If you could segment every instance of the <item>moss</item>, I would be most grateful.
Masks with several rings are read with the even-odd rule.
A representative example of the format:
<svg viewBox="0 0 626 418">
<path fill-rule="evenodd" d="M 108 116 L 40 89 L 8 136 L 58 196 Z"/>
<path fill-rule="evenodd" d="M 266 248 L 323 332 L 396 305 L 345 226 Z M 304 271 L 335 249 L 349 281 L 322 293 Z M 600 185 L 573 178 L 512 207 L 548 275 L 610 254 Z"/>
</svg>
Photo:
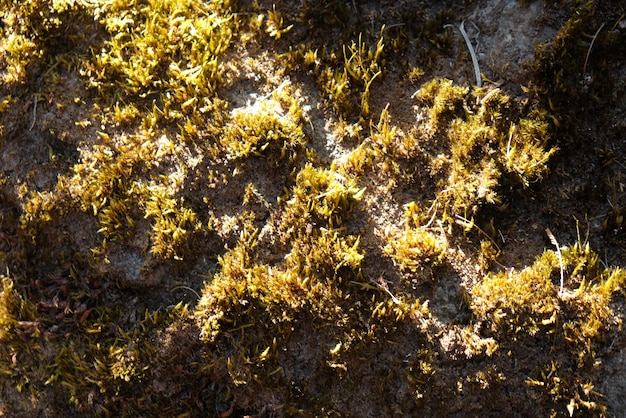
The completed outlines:
<svg viewBox="0 0 626 418">
<path fill-rule="evenodd" d="M 425 265 L 435 266 L 443 261 L 448 246 L 446 237 L 441 228 L 434 225 L 429 225 L 425 216 L 414 201 L 405 206 L 405 230 L 402 232 L 398 231 L 395 235 L 391 235 L 388 239 L 389 243 L 385 248 L 385 252 L 391 256 L 401 269 L 419 274 Z"/>
<path fill-rule="evenodd" d="M 333 229 L 333 225 L 339 226 L 350 211 L 353 203 L 364 193 L 351 185 L 343 186 L 331 171 L 315 169 L 307 164 L 297 176 L 292 198 L 287 201 L 281 225 L 284 231 L 284 240 L 290 247 L 283 264 L 272 266 L 254 262 L 254 254 L 257 244 L 257 231 L 247 224 L 236 247 L 220 258 L 220 272 L 211 282 L 206 284 L 203 295 L 195 314 L 201 331 L 202 339 L 213 341 L 219 334 L 224 322 L 237 329 L 244 325 L 252 310 L 262 309 L 268 312 L 270 322 L 278 324 L 293 320 L 300 312 L 309 311 L 325 317 L 325 310 L 332 310 L 332 300 L 340 296 L 338 283 L 346 283 L 351 278 L 358 278 L 362 254 L 358 251 L 359 238 L 344 234 L 340 229 Z"/>
<path fill-rule="evenodd" d="M 293 53 L 296 57 L 295 59 L 314 74 L 324 94 L 335 109 L 342 117 L 347 119 L 354 115 L 355 108 L 359 110 L 358 114 L 361 119 L 368 120 L 370 115 L 370 94 L 372 83 L 377 79 L 382 78 L 385 69 L 383 26 L 375 46 L 371 46 L 364 40 L 362 33 L 358 37 L 358 41 L 343 45 L 341 49 L 336 48 L 319 50 L 310 48 L 305 45 Z"/>
<path fill-rule="evenodd" d="M 220 146 L 225 150 L 230 159 L 245 158 L 251 155 L 267 155 L 270 159 L 277 155 L 281 160 L 294 161 L 297 156 L 297 152 L 306 142 L 302 124 L 304 120 L 303 112 L 293 90 L 289 87 L 281 85 L 267 97 L 259 98 L 255 104 L 243 108 L 235 109 L 232 113 L 232 119 L 225 128 L 225 134 L 221 140 Z"/>
<path fill-rule="evenodd" d="M 553 361 L 548 371 L 540 371 L 541 378 L 528 379 L 529 386 L 540 386 L 543 396 L 548 396 L 553 402 L 568 401 L 568 410 L 578 410 L 605 411 L 597 393 L 590 394 L 593 387 L 578 370 L 592 370 L 600 364 L 593 347 L 599 342 L 602 333 L 621 325 L 621 321 L 612 315 L 611 301 L 614 294 L 621 291 L 625 275 L 621 269 L 607 269 L 601 266 L 595 253 L 586 245 L 579 243 L 562 250 L 562 264 L 554 251 L 547 251 L 530 266 L 519 272 L 507 271 L 488 275 L 471 290 L 471 308 L 478 321 L 484 321 L 490 332 L 506 339 L 524 340 L 524 336 L 550 336 L 556 343 L 563 341 L 568 347 L 564 361 L 578 365 L 573 369 Z M 569 285 L 562 294 L 553 282 L 554 272 L 563 268 L 568 276 L 566 281 Z M 580 391 L 579 386 L 592 388 Z"/>
<path fill-rule="evenodd" d="M 151 231 L 151 246 L 150 250 L 153 254 L 167 258 L 181 259 L 184 248 L 185 239 L 187 234 L 199 231 L 203 228 L 194 211 L 184 206 L 184 201 L 175 199 L 170 196 L 166 188 L 155 185 L 151 187 L 149 185 L 145 206 L 145 213 L 144 217 L 152 220 Z"/>
<path fill-rule="evenodd" d="M 67 204 L 72 201 L 81 211 L 95 215 L 98 221 L 98 232 L 103 235 L 105 240 L 116 240 L 124 242 L 133 237 L 136 223 L 140 215 L 152 221 L 152 239 L 151 252 L 159 256 L 178 257 L 178 247 L 187 232 L 199 228 L 193 211 L 185 207 L 180 200 L 172 197 L 172 191 L 180 187 L 181 176 L 159 177 L 155 175 L 150 185 L 144 185 L 136 175 L 151 173 L 160 160 L 168 157 L 173 151 L 171 141 L 165 137 L 153 144 L 140 137 L 122 137 L 117 144 L 95 146 L 84 153 L 83 162 L 73 166 L 74 175 L 60 177 L 56 185 L 56 193 L 35 193 L 29 199 L 23 219 L 24 227 L 29 231 L 38 224 L 49 222 L 53 216 L 62 216 L 72 207 Z"/>
<path fill-rule="evenodd" d="M 3 11 L 5 25 L 1 30 L 3 36 L 0 46 L 3 52 L 2 79 L 9 86 L 24 86 L 33 81 L 40 76 L 39 72 L 47 65 L 46 61 L 51 57 L 59 63 L 67 61 L 68 51 L 75 47 L 79 49 L 86 33 L 82 32 L 92 12 L 92 6 L 87 2 L 78 2 L 56 1 L 51 3 L 45 0 L 30 0 L 19 4 L 9 1 L 1 1 L 0 7 Z M 49 74 L 54 68 L 47 68 L 45 75 Z"/>
<path fill-rule="evenodd" d="M 180 2 L 156 0 L 152 1 L 139 0 L 132 2 L 110 2 L 97 9 L 95 16 L 112 36 L 101 51 L 94 51 L 93 69 L 88 70 L 93 85 L 101 89 L 109 86 L 119 88 L 123 97 L 128 95 L 145 97 L 159 91 L 167 92 L 180 105 L 190 99 L 210 96 L 219 80 L 221 69 L 218 57 L 229 46 L 233 30 L 228 2 L 215 2 L 205 5 L 187 1 Z M 166 94 L 161 98 L 164 103 L 169 99 Z M 100 74 L 107 74 L 103 81 Z"/>
<path fill-rule="evenodd" d="M 430 121 L 426 135 L 449 143 L 448 163 L 450 168 L 447 181 L 438 198 L 451 205 L 451 212 L 465 216 L 474 215 L 481 205 L 499 203 L 498 188 L 504 173 L 510 174 L 525 187 L 541 179 L 548 169 L 547 161 L 557 152 L 557 148 L 549 146 L 549 129 L 544 111 L 533 109 L 527 110 L 523 104 L 514 102 L 499 89 L 487 90 L 477 89 L 471 92 L 466 88 L 455 86 L 448 80 L 433 80 L 422 87 L 416 94 L 416 98 L 426 104 Z"/>
<path fill-rule="evenodd" d="M 0 296 L 0 389 L 5 396 L 15 391 L 22 393 L 27 397 L 32 396 L 35 392 L 33 385 L 39 384 L 38 380 L 42 374 L 42 364 L 37 361 L 41 355 L 41 342 L 40 319 L 36 308 L 32 301 L 22 295 L 16 290 L 14 280 L 8 276 L 1 276 L 2 284 L 2 290 Z M 25 403 L 20 400 L 19 405 Z M 0 402 L 1 407 L 4 402 Z"/>
<path fill-rule="evenodd" d="M 543 253 L 529 266 L 512 269 L 500 264 L 522 253 L 513 237 L 530 237 L 535 229 L 505 205 L 512 200 L 543 215 L 555 208 L 532 202 L 537 184 L 549 176 L 554 156 L 571 152 L 553 129 L 575 106 L 568 99 L 599 95 L 601 78 L 591 79 L 585 88 L 573 74 L 590 42 L 573 42 L 596 23 L 596 1 L 579 8 L 553 42 L 538 51 L 537 85 L 476 89 L 434 75 L 443 50 L 449 52 L 452 32 L 442 26 L 465 10 L 442 5 L 386 4 L 327 1 L 262 3 L 173 0 L 13 3 L 0 0 L 2 8 L 0 153 L 8 165 L 15 154 L 30 166 L 7 165 L 0 174 L 0 264 L 5 273 L 0 294 L 0 415 L 230 416 L 257 415 L 487 415 L 506 402 L 519 413 L 604 414 L 604 402 L 596 390 L 608 340 L 619 337 L 619 306 L 626 276 L 622 269 L 605 266 L 588 244 L 578 244 Z M 607 181 L 616 198 L 606 227 L 621 231 L 618 175 Z M 594 48 L 603 53 L 619 46 L 620 33 L 599 34 Z M 50 145 L 47 163 L 38 168 L 26 155 Z M 79 153 L 71 158 L 52 149 L 47 134 Z M 409 95 L 392 97 L 406 87 L 420 84 L 409 113 Z M 596 72 L 605 64 L 588 63 Z M 603 151 L 605 160 L 620 160 Z"/>
<path fill-rule="evenodd" d="M 21 327 L 24 331 L 33 325 L 28 322 L 35 319 L 34 307 L 30 301 L 21 297 L 14 288 L 14 284 L 12 279 L 5 276 L 1 276 L 3 290 L 0 293 L 0 341 L 10 341 Z"/>
<path fill-rule="evenodd" d="M 582 1 L 566 4 L 566 19 L 554 39 L 537 46 L 537 58 L 534 63 L 534 89 L 550 110 L 554 123 L 566 131 L 575 130 L 580 123 L 587 120 L 586 114 L 592 119 L 597 115 L 602 115 L 607 107 L 613 106 L 615 95 L 611 94 L 618 88 L 620 81 L 613 76 L 613 69 L 624 57 L 622 49 L 615 43 L 624 34 L 614 30 L 615 25 L 621 21 L 620 11 L 611 7 L 610 3 L 599 1 Z M 585 109 L 586 113 L 582 114 L 573 109 Z M 608 31 L 610 25 L 614 26 Z"/>
<path fill-rule="evenodd" d="M 583 342 L 598 335 L 600 330 L 612 325 L 609 319 L 611 315 L 610 303 L 613 293 L 621 290 L 624 273 L 620 270 L 606 269 L 600 266 L 597 256 L 587 245 L 577 244 L 562 250 L 562 265 L 555 251 L 547 251 L 531 266 L 519 272 L 509 271 L 489 275 L 472 290 L 473 301 L 472 309 L 479 319 L 489 319 L 491 331 L 535 334 L 541 330 L 545 331 L 557 324 L 562 324 L 568 339 Z M 573 288 L 559 295 L 559 288 L 552 282 L 553 273 L 561 268 L 570 273 L 564 282 L 572 284 Z"/>
<path fill-rule="evenodd" d="M 551 281 L 551 274 L 558 265 L 557 255 L 552 251 L 546 251 L 533 265 L 519 272 L 502 272 L 489 275 L 472 289 L 472 310 L 478 319 L 488 319 L 492 332 L 500 330 L 504 332 L 536 334 L 540 329 L 545 329 L 557 322 L 559 311 L 558 290 Z"/>
<path fill-rule="evenodd" d="M 454 86 L 452 80 L 440 79 L 434 79 L 424 84 L 415 94 L 415 98 L 425 103 L 429 108 L 429 115 L 431 124 L 436 130 L 439 124 L 444 124 L 450 121 L 450 117 L 455 116 L 455 113 L 461 110 L 464 101 L 470 89 L 465 86 Z"/>
<path fill-rule="evenodd" d="M 293 197 L 289 200 L 283 217 L 282 228 L 289 237 L 293 232 L 300 233 L 309 228 L 308 223 L 317 228 L 326 228 L 331 229 L 341 227 L 343 218 L 349 214 L 355 202 L 361 198 L 365 190 L 359 189 L 353 180 L 343 178 L 337 173 L 331 170 L 315 168 L 311 165 L 306 165 L 298 174 L 296 178 L 296 184 L 293 190 Z"/>
</svg>

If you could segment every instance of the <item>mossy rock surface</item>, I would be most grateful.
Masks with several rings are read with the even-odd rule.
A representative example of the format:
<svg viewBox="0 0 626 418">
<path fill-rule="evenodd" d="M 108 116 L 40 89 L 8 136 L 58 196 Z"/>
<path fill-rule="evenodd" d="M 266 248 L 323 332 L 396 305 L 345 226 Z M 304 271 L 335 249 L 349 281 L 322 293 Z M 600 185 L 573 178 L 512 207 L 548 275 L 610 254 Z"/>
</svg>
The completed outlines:
<svg viewBox="0 0 626 418">
<path fill-rule="evenodd" d="M 606 1 L 360 1 L 32 0 L 0 2 L 0 416 L 475 416 L 619 416 L 625 408 L 622 322 L 626 277 L 625 205 L 626 23 L 622 6 Z"/>
</svg>

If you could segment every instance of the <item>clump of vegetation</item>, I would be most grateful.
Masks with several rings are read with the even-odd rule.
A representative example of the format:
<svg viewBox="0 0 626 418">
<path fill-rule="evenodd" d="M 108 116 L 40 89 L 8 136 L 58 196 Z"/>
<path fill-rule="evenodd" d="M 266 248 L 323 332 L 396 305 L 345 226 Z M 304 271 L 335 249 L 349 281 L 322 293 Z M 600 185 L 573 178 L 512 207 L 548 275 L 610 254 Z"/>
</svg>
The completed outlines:
<svg viewBox="0 0 626 418">
<path fill-rule="evenodd" d="M 13 390 L 20 392 L 29 387 L 30 380 L 42 373 L 41 366 L 30 360 L 29 356 L 34 356 L 40 352 L 39 348 L 41 333 L 39 327 L 39 316 L 35 305 L 28 299 L 20 295 L 12 278 L 3 275 L 0 277 L 2 288 L 0 295 L 0 385 L 0 392 L 7 393 Z"/>
<path fill-rule="evenodd" d="M 346 219 L 363 192 L 350 184 L 342 184 L 336 173 L 306 165 L 297 176 L 291 199 L 287 199 L 279 224 L 283 234 L 283 242 L 287 248 L 284 261 L 274 264 L 263 263 L 259 258 L 258 231 L 249 224 L 245 225 L 237 246 L 219 258 L 219 272 L 205 284 L 200 301 L 195 309 L 194 318 L 199 328 L 201 341 L 220 346 L 233 335 L 241 335 L 242 345 L 234 350 L 228 349 L 227 367 L 230 381 L 244 393 L 257 393 L 259 384 L 265 390 L 272 390 L 275 396 L 287 396 L 280 390 L 285 359 L 281 348 L 291 344 L 295 328 L 308 327 L 310 323 L 325 324 L 334 336 L 336 327 L 349 323 L 350 311 L 342 306 L 350 296 L 346 292 L 351 280 L 360 280 L 363 255 L 359 248 L 359 239 L 338 228 Z"/>
<path fill-rule="evenodd" d="M 526 110 L 524 105 L 516 102 L 498 89 L 489 90 L 477 89 L 471 92 L 465 87 L 454 86 L 450 80 L 434 80 L 425 84 L 416 94 L 416 98 L 427 105 L 430 124 L 426 134 L 433 140 L 449 144 L 449 154 L 447 154 L 448 178 L 439 196 L 442 201 L 450 205 L 452 213 L 466 217 L 473 216 L 482 204 L 491 204 L 499 202 L 498 190 L 503 172 L 511 175 L 525 187 L 539 180 L 548 172 L 547 162 L 558 149 L 549 145 L 549 128 L 545 112 L 536 109 Z"/>
<path fill-rule="evenodd" d="M 0 1 L 0 8 L 3 12 L 3 24 L 1 29 L 2 37 L 0 47 L 3 52 L 0 63 L 2 67 L 1 80 L 9 86 L 27 86 L 30 81 L 32 83 L 46 65 L 46 61 L 51 58 L 56 65 L 69 66 L 71 61 L 64 56 L 71 46 L 77 47 L 86 35 L 83 31 L 92 11 L 91 5 L 87 2 L 61 1 L 29 0 L 18 4 L 11 1 Z M 54 68 L 48 68 L 44 75 L 48 75 Z"/>
<path fill-rule="evenodd" d="M 289 320 L 305 309 L 312 313 L 332 308 L 332 301 L 340 296 L 338 284 L 358 275 L 363 254 L 358 251 L 359 240 L 337 229 L 341 224 L 363 192 L 352 185 L 343 185 L 332 171 L 317 169 L 307 164 L 297 176 L 292 198 L 287 201 L 280 226 L 284 234 L 284 242 L 290 246 L 283 263 L 274 267 L 254 262 L 257 231 L 247 225 L 236 247 L 220 259 L 220 273 L 203 289 L 203 297 L 195 313 L 204 339 L 212 340 L 218 335 L 222 322 L 241 325 L 242 320 L 236 318 L 256 305 L 270 312 L 269 322 L 278 323 Z M 230 310 L 245 300 L 244 305 L 232 312 Z"/>
<path fill-rule="evenodd" d="M 441 225 L 430 225 L 427 221 L 432 222 L 432 218 L 429 220 L 425 219 L 428 213 L 423 213 L 414 201 L 405 206 L 405 229 L 403 232 L 397 231 L 398 237 L 393 235 L 389 237 L 389 243 L 385 248 L 385 252 L 391 256 L 401 269 L 409 271 L 413 273 L 419 273 L 422 268 L 426 265 L 434 266 L 440 263 L 444 259 L 447 246 L 445 234 L 442 229 Z"/>
<path fill-rule="evenodd" d="M 314 227 L 331 229 L 341 227 L 344 219 L 351 211 L 355 202 L 361 198 L 365 190 L 359 188 L 353 180 L 342 178 L 341 175 L 331 170 L 316 168 L 311 165 L 306 165 L 296 177 L 296 184 L 293 190 L 293 196 L 287 203 L 282 224 L 282 228 L 288 236 L 294 231 L 294 226 L 298 227 L 298 232 L 308 228 L 309 222 Z"/>
<path fill-rule="evenodd" d="M 431 126 L 435 129 L 440 129 L 446 126 L 457 113 L 461 111 L 465 100 L 470 90 L 468 86 L 455 86 L 451 80 L 443 79 L 435 79 L 424 84 L 414 95 L 416 99 L 423 102 L 429 106 L 429 119 Z"/>
<path fill-rule="evenodd" d="M 487 320 L 492 333 L 523 333 L 534 335 L 541 331 L 547 333 L 555 327 L 561 326 L 567 334 L 566 339 L 576 343 L 596 337 L 601 329 L 611 325 L 608 320 L 611 316 L 610 303 L 613 293 L 621 291 L 626 275 L 621 269 L 608 269 L 601 266 L 598 257 L 587 244 L 578 244 L 562 249 L 562 263 L 554 250 L 547 250 L 537 259 L 533 265 L 518 272 L 512 270 L 489 274 L 472 289 L 472 309 L 478 319 Z M 565 290 L 563 294 L 559 294 L 559 288 L 553 281 L 553 275 L 561 269 L 569 273 L 569 279 L 565 280 L 574 288 Z"/>
<path fill-rule="evenodd" d="M 487 331 L 499 340 L 525 341 L 525 336 L 551 340 L 553 345 L 564 344 L 567 348 L 563 354 L 544 364 L 535 377 L 527 380 L 528 386 L 539 388 L 544 396 L 554 402 L 567 402 L 567 409 L 571 415 L 577 410 L 606 412 L 598 393 L 593 392 L 593 386 L 583 372 L 591 373 L 601 362 L 597 356 L 595 348 L 600 341 L 602 333 L 621 326 L 621 319 L 615 317 L 610 306 L 616 292 L 623 294 L 626 273 L 620 269 L 610 269 L 602 266 L 588 244 L 579 243 L 562 249 L 560 258 L 555 251 L 547 250 L 530 266 L 518 272 L 512 270 L 489 274 L 471 290 L 471 309 L 477 321 L 483 322 Z M 566 289 L 561 293 L 553 278 L 562 269 L 568 276 Z M 568 363 L 577 365 L 572 371 L 566 369 Z"/>
<path fill-rule="evenodd" d="M 183 109 L 212 96 L 221 75 L 222 67 L 218 58 L 229 46 L 233 33 L 233 21 L 228 2 L 221 1 L 204 4 L 192 1 L 178 1 L 160 0 L 148 1 L 138 0 L 130 2 L 118 1 L 108 2 L 95 9 L 94 17 L 103 24 L 110 36 L 103 49 L 94 52 L 93 67 L 87 69 L 92 84 L 101 90 L 101 94 L 124 100 L 131 97 L 148 98 L 159 98 L 166 111 L 171 100 Z"/>
<path fill-rule="evenodd" d="M 12 279 L 2 275 L 2 292 L 0 292 L 0 341 L 9 341 L 17 334 L 16 330 L 20 328 L 28 328 L 29 325 L 35 325 L 27 323 L 35 318 L 34 307 L 30 304 L 28 300 L 24 300 L 17 292 L 14 287 L 14 283 Z"/>
<path fill-rule="evenodd" d="M 357 103 L 359 104 L 359 114 L 361 118 L 368 119 L 370 115 L 370 93 L 372 84 L 377 78 L 381 78 L 385 67 L 384 52 L 384 39 L 383 34 L 385 30 L 383 25 L 376 46 L 370 47 L 363 39 L 363 35 L 359 33 L 358 42 L 353 41 L 348 45 L 343 45 L 342 51 L 334 49 L 328 50 L 324 49 L 321 53 L 310 49 L 305 52 L 301 53 L 303 65 L 316 75 L 322 90 L 342 117 L 347 118 L 351 116 Z M 358 102 L 354 97 L 358 97 Z"/>
<path fill-rule="evenodd" d="M 479 319 L 489 319 L 491 330 L 515 333 L 523 332 L 533 335 L 537 333 L 541 327 L 549 327 L 557 322 L 559 310 L 558 289 L 551 281 L 551 274 L 560 267 L 555 251 L 548 250 L 531 266 L 519 272 L 505 271 L 494 274 L 489 274 L 478 284 L 472 290 L 472 310 Z"/>
<path fill-rule="evenodd" d="M 155 172 L 159 164 L 174 153 L 174 143 L 165 136 L 155 141 L 141 137 L 123 136 L 116 141 L 94 147 L 83 152 L 83 161 L 73 167 L 73 174 L 59 177 L 54 193 L 33 193 L 29 198 L 23 218 L 24 229 L 31 231 L 35 228 L 50 222 L 54 217 L 65 216 L 73 207 L 98 218 L 98 231 L 105 238 L 101 247 L 95 251 L 106 257 L 106 242 L 110 240 L 125 242 L 134 236 L 136 223 L 143 217 L 152 221 L 150 251 L 159 256 L 180 258 L 179 251 L 187 233 L 200 229 L 194 211 L 184 205 L 184 200 L 173 197 L 180 191 L 185 173 L 177 172 L 168 176 L 160 175 Z M 152 177 L 147 185 L 142 176 Z"/>
<path fill-rule="evenodd" d="M 232 113 L 232 119 L 225 128 L 225 134 L 220 141 L 220 147 L 225 150 L 230 159 L 245 158 L 251 155 L 268 155 L 271 159 L 278 155 L 280 160 L 292 161 L 296 158 L 298 149 L 306 143 L 302 125 L 304 118 L 302 109 L 292 89 L 281 85 L 266 97 L 260 98 L 252 105 L 236 109 Z"/>
</svg>

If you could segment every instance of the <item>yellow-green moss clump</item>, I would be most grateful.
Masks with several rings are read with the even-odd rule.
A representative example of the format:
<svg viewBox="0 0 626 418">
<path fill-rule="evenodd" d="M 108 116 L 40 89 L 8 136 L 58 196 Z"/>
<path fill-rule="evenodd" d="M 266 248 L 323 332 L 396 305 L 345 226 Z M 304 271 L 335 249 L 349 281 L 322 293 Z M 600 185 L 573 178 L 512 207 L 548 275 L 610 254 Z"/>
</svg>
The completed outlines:
<svg viewBox="0 0 626 418">
<path fill-rule="evenodd" d="M 596 356 L 595 346 L 601 339 L 602 333 L 614 328 L 621 328 L 622 321 L 612 313 L 611 303 L 615 294 L 623 294 L 626 274 L 622 269 L 611 269 L 601 266 L 598 257 L 586 244 L 579 243 L 559 250 L 560 254 L 551 250 L 545 251 L 532 265 L 518 272 L 513 270 L 489 274 L 472 289 L 470 307 L 477 321 L 482 322 L 486 331 L 502 342 L 511 341 L 515 344 L 524 344 L 528 336 L 549 341 L 554 351 L 559 353 L 543 363 L 539 363 L 525 383 L 532 389 L 539 391 L 538 397 L 555 401 L 567 402 L 567 408 L 571 415 L 576 410 L 602 414 L 606 412 L 600 394 L 594 391 L 588 375 L 598 368 L 601 362 Z M 558 274 L 564 274 L 566 285 L 561 293 L 558 282 Z"/>
<path fill-rule="evenodd" d="M 229 47 L 233 34 L 234 25 L 228 2 L 219 1 L 206 3 L 191 1 L 176 1 L 160 0 L 148 1 L 107 1 L 95 9 L 94 17 L 104 26 L 110 37 L 101 50 L 94 51 L 93 69 L 87 69 L 92 84 L 104 92 L 113 93 L 115 98 L 125 100 L 130 96 L 142 98 L 158 98 L 164 105 L 164 115 L 176 118 L 177 111 L 190 107 L 202 106 L 204 98 L 211 96 L 219 81 L 222 66 L 218 57 Z"/>
<path fill-rule="evenodd" d="M 450 80 L 434 80 L 425 84 L 415 95 L 418 100 L 427 105 L 429 121 L 426 135 L 438 143 L 449 144 L 449 151 L 445 155 L 445 163 L 449 166 L 448 177 L 439 196 L 442 201 L 450 205 L 452 213 L 467 217 L 474 215 L 481 205 L 499 203 L 498 189 L 503 174 L 509 174 L 524 186 L 539 180 L 548 172 L 547 162 L 557 149 L 548 145 L 550 131 L 545 112 L 538 110 L 525 110 L 527 106 L 516 102 L 497 88 L 492 90 L 478 89 L 471 91 L 466 87 L 454 86 Z"/>
<path fill-rule="evenodd" d="M 231 119 L 225 127 L 224 135 L 220 141 L 220 147 L 226 150 L 228 157 L 234 159 L 247 157 L 251 155 L 267 155 L 270 159 L 279 158 L 277 162 L 281 160 L 294 160 L 297 155 L 297 151 L 306 143 L 302 124 L 304 120 L 303 112 L 292 88 L 282 85 L 266 96 L 258 99 L 254 104 L 233 110 Z"/>
<path fill-rule="evenodd" d="M 567 340 L 576 344 L 597 336 L 602 328 L 610 326 L 609 318 L 611 318 L 610 301 L 614 292 L 622 292 L 626 273 L 620 269 L 609 269 L 602 267 L 596 254 L 587 245 L 579 244 L 562 249 L 562 263 L 554 250 L 548 250 L 536 260 L 533 265 L 518 272 L 511 270 L 488 275 L 472 289 L 472 309 L 478 319 L 487 321 L 492 332 L 524 333 L 534 335 L 542 330 L 548 333 L 553 332 L 555 327 L 561 327 Z M 558 275 L 562 268 L 569 277 L 565 283 L 572 282 L 575 288 L 570 289 L 566 286 L 563 293 L 559 294 Z"/>
<path fill-rule="evenodd" d="M 5 276 L 1 276 L 2 286 L 2 292 L 0 292 L 0 341 L 7 342 L 11 341 L 17 333 L 16 331 L 21 328 L 28 328 L 28 321 L 34 319 L 34 308 L 28 300 L 24 300 L 17 292 L 14 288 L 13 280 Z M 5 345 L 10 346 L 10 344 Z"/>
<path fill-rule="evenodd" d="M 428 224 L 425 218 L 428 214 L 421 211 L 415 202 L 406 205 L 405 218 L 405 228 L 403 232 L 398 231 L 396 235 L 392 235 L 388 238 L 389 242 L 385 248 L 385 252 L 391 256 L 401 269 L 409 271 L 413 273 L 418 273 L 426 265 L 434 266 L 440 263 L 444 259 L 447 246 L 447 241 L 441 225 L 432 225 L 432 217 Z"/>
<path fill-rule="evenodd" d="M 284 258 L 284 263 L 274 266 L 254 262 L 254 255 L 257 244 L 257 231 L 244 230 L 236 247 L 220 259 L 220 273 L 203 289 L 203 296 L 195 312 L 204 339 L 213 340 L 219 333 L 223 322 L 236 329 L 243 325 L 240 316 L 253 310 L 263 309 L 268 311 L 270 323 L 279 324 L 284 321 L 292 321 L 301 311 L 316 315 L 327 316 L 326 310 L 333 312 L 335 300 L 342 297 L 340 283 L 359 278 L 361 261 L 363 257 L 358 248 L 359 240 L 332 226 L 340 226 L 363 191 L 349 184 L 343 185 L 332 171 L 314 168 L 308 165 L 297 175 L 292 198 L 287 200 L 280 226 L 283 231 L 284 241 L 289 249 Z"/>
<path fill-rule="evenodd" d="M 359 34 L 357 41 L 352 40 L 349 44 L 345 44 L 340 48 L 324 48 L 321 52 L 316 49 L 311 49 L 304 45 L 300 45 L 295 54 L 295 61 L 300 62 L 314 74 L 324 95 L 328 98 L 333 107 L 345 118 L 349 118 L 355 113 L 361 118 L 369 119 L 370 113 L 370 97 L 372 84 L 377 78 L 381 78 L 385 68 L 384 50 L 385 46 L 383 34 L 385 30 L 384 25 L 380 31 L 380 35 L 375 45 L 370 46 L 363 38 L 363 34 Z"/>
</svg>

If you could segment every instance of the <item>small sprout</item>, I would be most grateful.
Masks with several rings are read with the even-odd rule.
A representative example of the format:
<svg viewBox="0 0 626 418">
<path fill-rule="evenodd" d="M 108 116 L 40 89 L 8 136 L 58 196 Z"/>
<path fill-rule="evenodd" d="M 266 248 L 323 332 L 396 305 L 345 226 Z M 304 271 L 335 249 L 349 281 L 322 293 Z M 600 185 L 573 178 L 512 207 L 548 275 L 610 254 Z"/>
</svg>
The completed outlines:
<svg viewBox="0 0 626 418">
<path fill-rule="evenodd" d="M 266 31 L 272 38 L 279 39 L 293 28 L 293 24 L 283 28 L 283 18 L 280 12 L 277 12 L 274 5 L 272 10 L 268 11 L 267 27 Z"/>
<path fill-rule="evenodd" d="M 425 75 L 425 71 L 418 67 L 414 67 L 409 71 L 408 75 L 409 79 L 413 82 L 418 82 Z"/>
<path fill-rule="evenodd" d="M 270 351 L 270 347 L 268 346 L 263 352 L 259 354 L 258 359 L 259 362 L 264 362 L 268 357 L 268 355 Z"/>
<path fill-rule="evenodd" d="M 383 151 L 387 152 L 392 149 L 395 141 L 395 137 L 397 129 L 395 126 L 390 126 L 390 117 L 388 111 L 389 105 L 388 103 L 381 113 L 379 121 L 377 125 L 372 127 L 372 133 L 371 138 L 373 142 L 382 147 Z"/>
<path fill-rule="evenodd" d="M 331 349 L 330 352 L 331 355 L 335 355 L 338 354 L 342 347 L 343 343 L 341 341 L 337 343 L 336 346 Z"/>
</svg>

